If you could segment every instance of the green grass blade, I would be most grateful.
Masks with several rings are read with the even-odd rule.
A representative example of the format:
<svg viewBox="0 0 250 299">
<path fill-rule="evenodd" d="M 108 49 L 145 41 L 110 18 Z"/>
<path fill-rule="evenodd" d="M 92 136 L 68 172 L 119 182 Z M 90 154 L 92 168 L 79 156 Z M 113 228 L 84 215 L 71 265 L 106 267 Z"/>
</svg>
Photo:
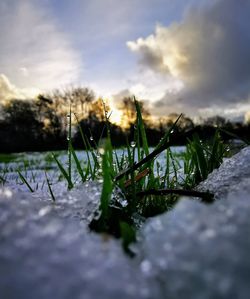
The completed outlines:
<svg viewBox="0 0 250 299">
<path fill-rule="evenodd" d="M 19 176 L 23 183 L 27 186 L 30 191 L 30 192 L 34 193 L 34 191 L 30 185 L 22 174 L 18 169 L 17 172 Z"/>
<path fill-rule="evenodd" d="M 133 254 L 129 248 L 129 245 L 134 242 L 136 241 L 136 234 L 135 230 L 132 226 L 125 222 L 121 221 L 120 224 L 120 230 L 122 241 L 122 245 L 125 251 L 126 252 L 131 255 L 132 254 Z"/>
<path fill-rule="evenodd" d="M 177 182 L 178 182 L 178 172 L 175 164 L 175 160 L 172 153 L 171 149 L 169 147 L 169 157 L 170 157 L 174 172 L 174 181 Z"/>
<path fill-rule="evenodd" d="M 71 152 L 77 168 L 77 170 L 80 176 L 81 176 L 82 182 L 86 181 L 84 180 L 85 178 L 80 162 L 77 156 L 73 147 L 72 142 L 69 142 L 69 148 Z"/>
<path fill-rule="evenodd" d="M 88 162 L 90 166 L 90 172 L 92 177 L 93 173 L 91 165 L 91 161 L 90 157 L 89 152 L 92 153 L 92 148 L 84 134 L 81 127 L 80 123 L 76 114 L 74 114 L 76 119 L 78 128 L 83 142 L 84 147 L 86 151 Z M 97 159 L 93 161 L 96 163 L 98 163 Z M 94 158 L 92 154 L 93 160 Z"/>
<path fill-rule="evenodd" d="M 71 160 L 72 160 L 70 147 L 71 139 L 72 125 L 72 121 L 71 104 L 71 100 L 70 103 L 70 111 L 68 116 L 67 117 L 69 122 L 68 125 L 68 134 L 67 138 L 68 142 L 68 175 L 71 181 L 71 174 L 72 170 L 71 167 L 72 169 Z"/>
<path fill-rule="evenodd" d="M 136 100 L 134 96 L 134 101 L 136 109 L 137 115 L 137 123 L 140 134 L 141 134 L 142 142 L 143 149 L 145 154 L 147 155 L 149 154 L 149 150 L 147 138 L 144 123 L 142 118 L 141 109 L 139 104 Z"/>
<path fill-rule="evenodd" d="M 95 152 L 93 147 L 91 145 L 88 139 L 86 137 L 86 141 L 88 148 L 88 150 L 90 153 L 94 162 L 94 166 L 100 167 L 98 166 L 100 166 L 98 161 L 97 156 Z"/>
<path fill-rule="evenodd" d="M 107 219 L 108 215 L 109 204 L 111 197 L 113 188 L 113 184 L 110 172 L 110 161 L 108 155 L 109 151 L 111 150 L 110 148 L 110 144 L 107 140 L 105 147 L 105 150 L 102 159 L 103 184 L 102 189 L 102 191 L 100 201 L 100 208 L 102 212 L 102 217 L 103 219 Z"/>
<path fill-rule="evenodd" d="M 107 111 L 105 102 L 102 99 L 103 108 L 104 110 L 105 122 L 107 129 L 107 137 L 111 144 L 111 139 L 110 124 L 109 119 L 111 115 L 111 113 L 108 117 L 108 111 Z"/>
<path fill-rule="evenodd" d="M 170 156 L 169 149 L 167 149 L 166 152 L 166 166 L 164 178 L 164 185 L 166 184 L 169 189 L 170 181 Z"/>
<path fill-rule="evenodd" d="M 105 104 L 103 100 L 103 106 L 105 118 L 105 121 L 107 129 L 107 140 L 106 142 L 108 143 L 106 147 L 108 157 L 110 166 L 110 170 L 112 177 L 114 177 L 114 173 L 113 160 L 113 150 L 111 138 L 110 123 L 109 119 L 111 115 L 111 113 L 109 116 Z"/>
<path fill-rule="evenodd" d="M 49 191 L 52 199 L 54 203 L 56 200 L 51 187 L 51 183 L 49 181 L 46 171 L 45 172 L 45 176 L 48 188 Z"/>
<path fill-rule="evenodd" d="M 143 151 L 141 151 L 141 148 L 140 135 L 138 127 L 139 129 L 139 124 L 138 117 L 136 121 L 136 126 L 134 126 L 134 140 L 136 141 L 137 155 L 138 160 L 142 160 L 141 159 L 143 155 L 142 154 Z"/>
<path fill-rule="evenodd" d="M 158 144 L 157 145 L 155 149 L 155 150 L 160 148 L 167 142 L 170 135 L 171 134 L 173 133 L 176 127 L 178 122 L 182 116 L 182 115 L 181 113 L 178 117 L 167 132 L 165 134 Z"/>
<path fill-rule="evenodd" d="M 208 167 L 207 162 L 204 151 L 202 146 L 198 135 L 196 134 L 194 134 L 193 137 L 194 145 L 193 143 L 196 156 L 197 165 L 200 171 L 200 173 L 202 177 L 202 179 L 206 179 L 208 174 Z"/>
<path fill-rule="evenodd" d="M 143 119 L 142 117 L 141 108 L 138 102 L 134 96 L 134 101 L 136 109 L 137 115 L 137 121 L 138 139 L 138 143 L 141 135 L 142 145 L 142 147 L 145 155 L 148 156 L 149 154 L 149 149 L 147 137 Z M 142 170 L 148 168 L 150 169 L 148 185 L 153 185 L 155 181 L 153 169 L 154 167 L 154 160 L 151 160 L 142 167 Z M 141 183 L 141 185 L 143 185 L 145 181 L 145 179 L 143 179 Z M 140 157 L 140 154 L 138 154 L 138 157 Z M 139 158 L 138 158 L 139 160 L 141 159 Z M 139 150 L 140 152 L 140 147 Z"/>
<path fill-rule="evenodd" d="M 87 166 L 85 171 L 84 180 L 83 178 L 84 183 L 88 178 L 90 174 L 90 177 L 92 177 L 90 173 L 90 163 L 88 160 Z"/>
<path fill-rule="evenodd" d="M 116 163 L 116 165 L 118 172 L 122 170 L 122 167 L 121 169 L 118 155 L 116 151 L 114 151 Z"/>
<path fill-rule="evenodd" d="M 72 189 L 73 188 L 73 184 L 71 178 L 68 174 L 66 170 L 64 168 L 61 163 L 53 153 L 52 155 L 56 163 L 64 178 L 67 180 L 68 184 L 68 189 Z"/>
</svg>

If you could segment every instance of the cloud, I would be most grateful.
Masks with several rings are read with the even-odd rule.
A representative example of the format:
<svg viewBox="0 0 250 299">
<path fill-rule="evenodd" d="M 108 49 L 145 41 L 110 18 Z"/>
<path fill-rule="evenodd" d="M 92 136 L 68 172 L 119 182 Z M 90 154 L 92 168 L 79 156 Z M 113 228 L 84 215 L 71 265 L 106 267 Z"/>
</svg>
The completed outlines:
<svg viewBox="0 0 250 299">
<path fill-rule="evenodd" d="M 36 96 L 42 91 L 36 88 L 20 88 L 10 82 L 9 78 L 5 75 L 4 74 L 0 74 L 0 103 L 4 103 L 6 101 L 13 99 L 27 99 L 36 97 Z"/>
<path fill-rule="evenodd" d="M 246 112 L 244 118 L 245 122 L 249 124 L 250 124 L 250 110 Z"/>
<path fill-rule="evenodd" d="M 150 105 L 149 101 L 145 98 L 138 96 L 138 94 L 143 93 L 143 92 L 145 88 L 143 85 L 136 85 L 138 86 L 133 86 L 132 89 L 124 89 L 117 93 L 111 96 L 112 103 L 115 107 L 116 108 L 121 109 L 119 108 L 123 107 L 123 99 L 126 98 L 133 98 L 135 95 L 137 100 L 143 100 L 145 107 L 147 107 L 147 109 Z M 136 92 L 137 90 L 137 94 Z"/>
<path fill-rule="evenodd" d="M 205 118 L 216 115 L 220 115 L 226 118 L 226 119 L 230 119 L 234 121 L 244 121 L 245 115 L 247 111 L 250 111 L 250 98 L 243 102 L 230 103 L 226 106 L 220 106 L 212 104 L 211 106 L 204 108 L 198 109 L 198 114 L 204 118 Z"/>
<path fill-rule="evenodd" d="M 33 89 L 20 89 L 18 88 L 10 82 L 8 78 L 3 74 L 0 74 L 0 103 L 4 103 L 6 101 L 13 99 L 26 99 L 32 97 L 33 97 L 38 94 L 39 90 Z"/>
<path fill-rule="evenodd" d="M 33 0 L 29 0 L 19 1 L 15 0 L 11 1 L 1 0 L 0 19 L 1 36 L 0 61 L 0 70 L 14 83 L 22 88 L 27 88 L 32 87 L 42 89 L 48 89 L 75 82 L 79 79 L 80 71 L 80 58 L 77 52 L 73 49 L 68 36 L 61 32 L 59 26 L 50 14 L 45 2 Z"/>
<path fill-rule="evenodd" d="M 133 95 L 130 91 L 129 89 L 124 89 L 122 90 L 117 93 L 113 95 L 112 95 L 111 99 L 112 97 L 112 102 L 115 106 L 116 108 L 120 108 L 121 104 L 122 106 L 122 101 L 123 99 L 128 97 L 132 97 Z"/>
<path fill-rule="evenodd" d="M 156 110 L 167 108 L 170 112 L 174 110 L 187 111 L 191 114 L 195 114 L 198 109 L 204 109 L 212 105 L 216 107 L 219 107 L 236 102 L 244 102 L 250 93 L 250 33 L 249 29 L 250 23 L 250 2 L 246 0 L 237 1 L 233 0 L 219 0 L 211 2 L 205 6 L 192 7 L 184 16 L 181 22 L 172 23 L 168 28 L 158 24 L 154 33 L 146 38 L 140 38 L 135 41 L 128 42 L 127 45 L 131 51 L 138 54 L 140 63 L 144 67 L 164 76 L 179 80 L 183 82 L 183 88 L 176 93 L 166 91 L 165 96 L 155 105 Z"/>
<path fill-rule="evenodd" d="M 8 79 L 4 74 L 0 74 L 0 102 L 5 102 L 3 101 L 8 100 L 12 98 L 16 98 L 22 96 L 14 85 L 12 85 Z"/>
</svg>

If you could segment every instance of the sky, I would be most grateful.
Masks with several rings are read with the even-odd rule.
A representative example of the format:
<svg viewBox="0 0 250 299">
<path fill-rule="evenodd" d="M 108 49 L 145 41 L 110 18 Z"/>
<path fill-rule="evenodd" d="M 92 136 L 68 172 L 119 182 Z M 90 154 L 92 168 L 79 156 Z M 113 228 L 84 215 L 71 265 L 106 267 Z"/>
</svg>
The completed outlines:
<svg viewBox="0 0 250 299">
<path fill-rule="evenodd" d="M 140 99 L 146 100 L 151 113 L 160 117 L 173 112 L 183 112 L 191 117 L 221 115 L 231 119 L 242 119 L 250 114 L 250 0 L 0 0 L 0 36 L 1 40 L 0 55 L 0 102 L 6 99 L 34 97 L 37 93 L 70 86 L 86 86 L 91 88 L 99 95 L 111 98 L 113 105 L 118 105 L 123 96 L 134 94 Z"/>
</svg>

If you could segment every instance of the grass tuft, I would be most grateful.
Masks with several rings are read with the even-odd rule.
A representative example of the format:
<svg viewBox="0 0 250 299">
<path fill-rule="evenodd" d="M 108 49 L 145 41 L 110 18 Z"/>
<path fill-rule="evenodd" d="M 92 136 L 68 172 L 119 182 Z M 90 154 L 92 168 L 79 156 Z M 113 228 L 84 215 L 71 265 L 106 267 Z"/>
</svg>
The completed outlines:
<svg viewBox="0 0 250 299">
<path fill-rule="evenodd" d="M 120 156 L 112 146 L 112 132 L 110 128 L 110 115 L 103 101 L 103 107 L 105 124 L 98 142 L 94 140 L 88 141 L 87 134 L 83 131 L 76 115 L 76 121 L 86 153 L 86 159 L 85 163 L 79 160 L 72 142 L 72 134 L 71 103 L 68 118 L 68 141 L 67 166 L 64 165 L 54 153 L 53 160 L 58 167 L 61 175 L 66 181 L 70 190 L 74 187 L 72 177 L 78 176 L 83 181 L 102 179 L 102 188 L 99 207 L 101 212 L 99 218 L 95 218 L 90 224 L 90 228 L 99 232 L 109 233 L 121 238 L 123 247 L 128 254 L 132 255 L 129 245 L 136 240 L 136 230 L 138 226 L 136 217 L 143 219 L 171 210 L 181 195 L 199 197 L 203 201 L 208 203 L 213 201 L 213 195 L 206 192 L 198 192 L 194 190 L 195 186 L 207 178 L 208 174 L 220 166 L 224 157 L 228 155 L 228 146 L 222 140 L 218 129 L 211 140 L 203 141 L 194 129 L 179 134 L 178 123 L 183 114 L 178 116 L 172 126 L 167 131 L 154 149 L 150 152 L 149 144 L 139 102 L 134 97 L 134 103 L 137 116 L 134 131 L 134 139 L 130 144 L 127 140 L 127 145 Z M 186 151 L 178 156 L 171 147 L 178 142 L 179 138 L 187 140 Z M 56 201 L 48 176 L 45 170 L 45 178 L 52 200 Z M 18 175 L 31 192 L 35 192 L 22 174 L 18 169 Z M 165 161 L 164 166 L 156 158 L 163 153 Z M 105 129 L 108 134 L 103 147 L 101 141 Z M 30 165 L 26 160 L 23 167 L 25 172 Z M 36 175 L 31 172 L 33 184 L 36 182 Z M 0 181 L 4 182 L 5 178 L 0 175 Z M 119 196 L 122 195 L 122 202 Z"/>
</svg>

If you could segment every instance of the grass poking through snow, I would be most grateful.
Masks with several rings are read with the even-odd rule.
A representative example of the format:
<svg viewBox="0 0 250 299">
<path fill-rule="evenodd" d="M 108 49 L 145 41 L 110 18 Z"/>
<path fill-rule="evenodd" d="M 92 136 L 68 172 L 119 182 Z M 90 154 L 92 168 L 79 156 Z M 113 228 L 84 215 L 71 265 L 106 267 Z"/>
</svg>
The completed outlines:
<svg viewBox="0 0 250 299">
<path fill-rule="evenodd" d="M 208 174 L 220 166 L 224 157 L 228 155 L 228 147 L 221 139 L 219 130 L 216 131 L 212 139 L 208 141 L 202 141 L 195 131 L 180 134 L 177 129 L 179 120 L 183 115 L 179 116 L 154 149 L 150 151 L 149 144 L 141 111 L 140 104 L 134 99 L 137 116 L 134 129 L 134 139 L 120 155 L 112 146 L 112 134 L 109 121 L 110 117 L 103 102 L 106 133 L 107 137 L 105 143 L 101 140 L 89 142 L 87 135 L 82 129 L 76 115 L 75 116 L 83 144 L 86 150 L 86 161 L 82 162 L 77 155 L 72 143 L 72 116 L 71 105 L 68 117 L 68 142 L 67 165 L 62 164 L 57 155 L 53 154 L 53 158 L 50 163 L 54 161 L 57 166 L 62 177 L 66 181 L 69 190 L 74 188 L 73 177 L 76 172 L 82 183 L 89 181 L 102 181 L 102 191 L 100 197 L 100 217 L 90 222 L 90 227 L 96 231 L 109 233 L 121 238 L 124 249 L 131 254 L 128 245 L 136 239 L 137 218 L 143 219 L 153 216 L 171 209 L 182 195 L 198 197 L 205 202 L 209 202 L 213 200 L 212 194 L 194 191 L 194 187 L 200 182 L 207 178 Z M 182 137 L 188 135 L 186 149 L 181 155 L 177 156 L 173 153 L 171 147 Z M 56 200 L 46 170 L 45 173 L 45 184 L 53 201 Z M 18 176 L 31 192 L 35 191 L 28 182 L 24 175 L 18 170 Z M 163 166 L 157 159 L 160 154 L 164 156 L 165 162 Z M 0 173 L 0 182 L 5 183 L 5 173 Z M 36 182 L 35 174 L 32 178 L 32 183 Z M 25 173 L 28 166 L 24 165 Z M 122 194 L 122 199 L 117 195 Z"/>
</svg>

